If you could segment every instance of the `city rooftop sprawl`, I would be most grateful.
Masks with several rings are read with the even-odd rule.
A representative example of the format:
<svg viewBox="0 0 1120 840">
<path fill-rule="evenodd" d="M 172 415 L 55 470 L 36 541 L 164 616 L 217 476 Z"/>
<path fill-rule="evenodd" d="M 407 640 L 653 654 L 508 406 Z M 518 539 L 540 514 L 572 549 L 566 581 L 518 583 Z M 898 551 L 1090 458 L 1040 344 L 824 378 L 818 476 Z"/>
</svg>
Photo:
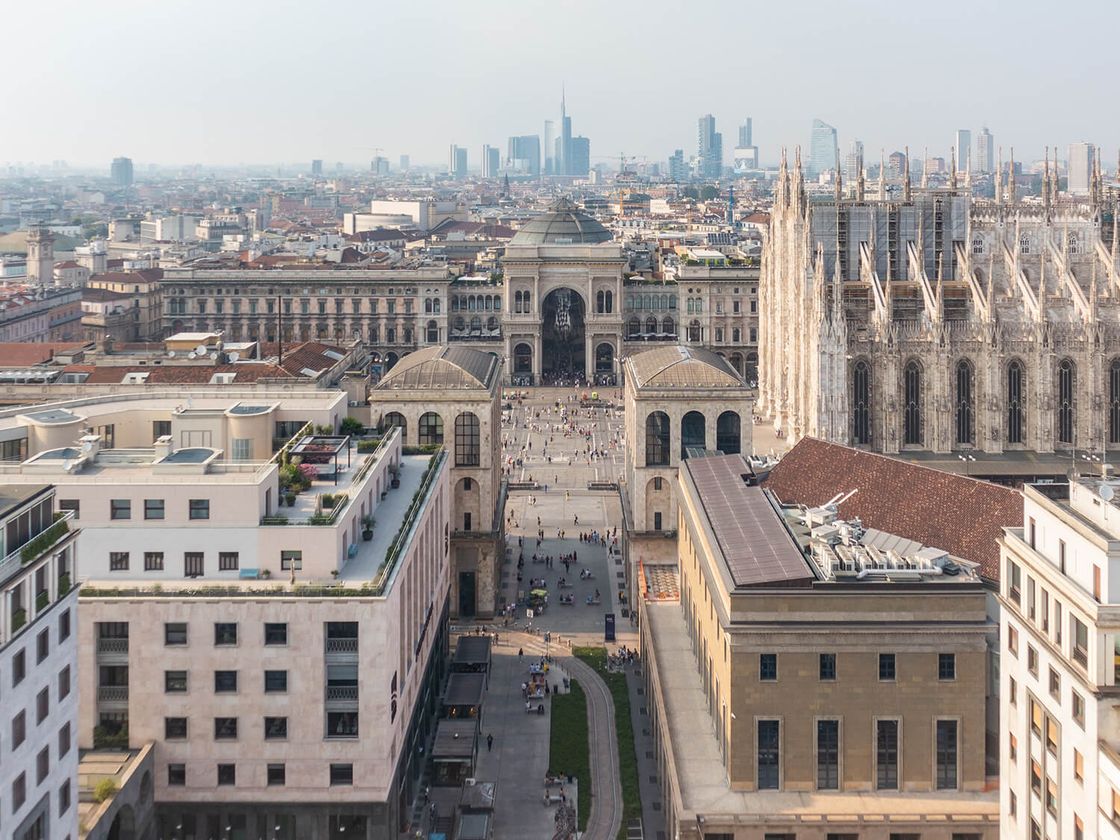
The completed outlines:
<svg viewBox="0 0 1120 840">
<path fill-rule="evenodd" d="M 577 92 L 569 85 L 540 129 L 471 147 L 450 141 L 443 165 L 380 148 L 361 166 L 318 159 L 271 169 L 164 167 L 116 157 L 99 172 L 17 163 L 0 172 L 0 834 L 16 840 L 534 840 L 538 838 L 709 840 L 1078 840 L 1120 837 L 1120 437 L 1120 178 L 1105 149 L 1087 141 L 1024 151 L 982 125 L 876 153 L 821 119 L 806 120 L 803 145 L 768 144 L 766 122 L 697 115 L 695 148 L 668 148 L 662 160 L 604 152 L 582 133 Z"/>
</svg>

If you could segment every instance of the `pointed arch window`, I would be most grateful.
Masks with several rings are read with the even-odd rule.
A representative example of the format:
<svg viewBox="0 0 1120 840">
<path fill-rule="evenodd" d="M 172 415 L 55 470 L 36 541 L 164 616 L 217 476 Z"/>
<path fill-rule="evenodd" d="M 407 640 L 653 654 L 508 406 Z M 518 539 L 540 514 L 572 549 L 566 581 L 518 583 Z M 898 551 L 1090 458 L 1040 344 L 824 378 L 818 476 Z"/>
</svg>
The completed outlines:
<svg viewBox="0 0 1120 840">
<path fill-rule="evenodd" d="M 971 364 L 966 360 L 961 360 L 956 367 L 956 444 L 961 445 L 974 445 L 974 422 L 975 410 L 973 388 L 973 370 Z"/>
<path fill-rule="evenodd" d="M 1109 372 L 1109 444 L 1120 444 L 1120 356 L 1112 360 Z"/>
<path fill-rule="evenodd" d="M 1058 364 L 1057 424 L 1057 441 L 1062 444 L 1073 445 L 1074 441 L 1074 428 L 1076 373 L 1075 366 L 1072 360 L 1064 357 Z"/>
<path fill-rule="evenodd" d="M 862 360 L 856 362 L 853 369 L 852 390 L 852 440 L 857 445 L 868 445 L 872 444 L 871 425 L 871 370 L 869 364 Z"/>
<path fill-rule="evenodd" d="M 1007 443 L 1012 444 L 1023 444 L 1025 437 L 1024 414 L 1026 381 L 1024 366 L 1020 361 L 1014 360 L 1008 365 L 1007 372 Z"/>
<path fill-rule="evenodd" d="M 920 366 L 917 361 L 912 360 L 905 366 L 903 378 L 903 444 L 908 445 L 922 445 L 922 410 L 921 406 L 922 392 L 922 374 Z"/>
</svg>

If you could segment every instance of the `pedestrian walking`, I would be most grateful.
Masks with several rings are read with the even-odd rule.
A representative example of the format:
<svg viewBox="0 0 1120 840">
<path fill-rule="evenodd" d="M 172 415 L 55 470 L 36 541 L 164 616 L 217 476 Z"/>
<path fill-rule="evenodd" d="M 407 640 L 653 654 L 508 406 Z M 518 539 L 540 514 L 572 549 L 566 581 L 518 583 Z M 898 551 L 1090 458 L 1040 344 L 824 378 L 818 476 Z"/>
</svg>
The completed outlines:
<svg viewBox="0 0 1120 840">
<path fill-rule="evenodd" d="M 519 648 L 518 654 L 519 660 L 522 659 L 523 655 L 523 648 Z"/>
<path fill-rule="evenodd" d="M 487 741 L 488 753 L 492 750 L 493 739 L 494 740 L 492 733 L 487 735 Z"/>
</svg>

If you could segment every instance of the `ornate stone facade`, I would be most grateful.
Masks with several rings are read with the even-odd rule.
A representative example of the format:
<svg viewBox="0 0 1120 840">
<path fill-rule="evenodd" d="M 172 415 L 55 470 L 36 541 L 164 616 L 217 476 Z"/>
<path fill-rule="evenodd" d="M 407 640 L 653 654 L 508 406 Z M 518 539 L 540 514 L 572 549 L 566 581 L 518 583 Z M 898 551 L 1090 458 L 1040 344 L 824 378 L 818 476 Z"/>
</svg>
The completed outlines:
<svg viewBox="0 0 1120 840">
<path fill-rule="evenodd" d="M 855 197 L 844 197 L 839 184 L 832 200 L 812 200 L 805 194 L 799 158 L 791 172 L 783 157 L 769 234 L 764 247 L 760 291 L 760 411 L 793 441 L 807 435 L 884 452 L 1031 451 L 1120 448 L 1120 273 L 1118 269 L 1115 201 L 1106 206 L 1098 167 L 1089 203 L 1058 197 L 1056 174 L 1045 174 L 1042 201 L 1018 202 L 1012 181 L 998 184 L 995 201 L 971 199 L 968 188 L 910 190 L 908 172 L 900 200 L 864 198 L 862 176 Z"/>
</svg>

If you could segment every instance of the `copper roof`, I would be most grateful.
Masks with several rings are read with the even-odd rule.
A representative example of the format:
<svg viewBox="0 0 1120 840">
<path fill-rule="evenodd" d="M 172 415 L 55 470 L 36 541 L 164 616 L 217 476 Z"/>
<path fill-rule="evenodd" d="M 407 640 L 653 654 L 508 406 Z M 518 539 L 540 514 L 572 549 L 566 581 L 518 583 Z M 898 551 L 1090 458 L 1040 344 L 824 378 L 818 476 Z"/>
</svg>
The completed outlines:
<svg viewBox="0 0 1120 840">
<path fill-rule="evenodd" d="M 839 515 L 846 519 L 858 517 L 864 525 L 946 550 L 949 554 L 980 564 L 982 577 L 996 582 L 999 578 L 999 539 L 1003 528 L 1023 526 L 1023 499 L 1018 490 L 813 438 L 805 438 L 798 442 L 772 470 L 763 483 L 784 503 L 820 506 L 841 492 L 858 491 L 839 506 Z"/>
</svg>

